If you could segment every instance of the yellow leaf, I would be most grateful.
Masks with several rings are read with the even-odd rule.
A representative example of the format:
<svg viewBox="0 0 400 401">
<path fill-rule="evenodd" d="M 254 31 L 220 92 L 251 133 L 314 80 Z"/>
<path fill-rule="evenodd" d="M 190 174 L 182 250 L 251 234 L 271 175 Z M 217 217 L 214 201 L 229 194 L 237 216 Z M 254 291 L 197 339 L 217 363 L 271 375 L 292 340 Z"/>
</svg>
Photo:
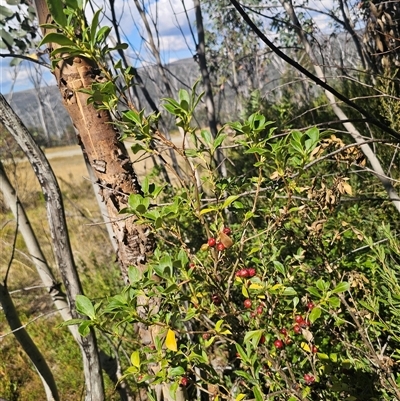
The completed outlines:
<svg viewBox="0 0 400 401">
<path fill-rule="evenodd" d="M 273 289 L 273 291 L 283 287 L 283 284 L 278 284 L 280 283 L 276 284 L 271 288 L 272 291 Z"/>
<path fill-rule="evenodd" d="M 352 194 L 352 189 L 350 185 L 346 182 L 343 182 L 343 189 L 347 194 L 351 196 Z"/>
<path fill-rule="evenodd" d="M 38 60 L 38 57 L 36 53 L 31 53 L 33 54 L 29 54 L 28 57 L 35 60 Z"/>
<path fill-rule="evenodd" d="M 254 290 L 259 290 L 264 288 L 264 286 L 258 283 L 251 283 L 249 287 L 249 289 Z"/>
<path fill-rule="evenodd" d="M 308 344 L 304 342 L 301 343 L 301 348 L 307 352 L 311 352 L 311 350 Z"/>
<path fill-rule="evenodd" d="M 235 401 L 240 401 L 244 399 L 246 397 L 244 393 L 243 395 L 242 393 L 238 395 L 235 399 Z"/>
<path fill-rule="evenodd" d="M 170 329 L 169 328 L 166 337 L 165 344 L 168 349 L 172 351 L 177 352 L 177 343 L 174 331 Z"/>
</svg>

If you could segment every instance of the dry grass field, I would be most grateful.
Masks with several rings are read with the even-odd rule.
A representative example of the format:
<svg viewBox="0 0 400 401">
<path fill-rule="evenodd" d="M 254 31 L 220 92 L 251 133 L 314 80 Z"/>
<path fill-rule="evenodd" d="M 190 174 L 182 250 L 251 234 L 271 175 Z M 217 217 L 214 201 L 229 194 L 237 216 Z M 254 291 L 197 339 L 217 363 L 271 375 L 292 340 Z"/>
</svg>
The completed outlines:
<svg viewBox="0 0 400 401">
<path fill-rule="evenodd" d="M 3 279 L 8 268 L 9 270 L 7 284 L 23 323 L 27 325 L 27 329 L 47 360 L 51 364 L 63 400 L 79 400 L 83 390 L 83 378 L 81 372 L 79 352 L 69 335 L 67 329 L 58 327 L 60 320 L 53 310 L 50 298 L 41 283 L 34 267 L 29 259 L 23 239 L 17 232 L 16 220 L 5 205 L 0 190 L 0 274 Z M 85 292 L 90 298 L 104 297 L 113 293 L 122 285 L 120 274 L 104 223 L 97 204 L 79 145 L 44 150 L 58 180 L 62 192 L 68 228 L 75 261 Z M 5 320 L 4 315 L 0 313 L 0 397 L 10 400 L 34 401 L 45 398 L 40 380 L 12 334 Z M 23 205 L 49 265 L 60 282 L 55 265 L 48 226 L 44 199 L 38 182 L 28 161 L 21 158 L 14 162 L 6 161 L 4 167 Z M 151 158 L 130 154 L 139 180 L 152 171 L 153 163 Z M 107 400 L 114 400 L 114 387 L 106 378 Z M 174 140 L 178 146 L 182 143 L 178 134 Z M 125 147 L 130 148 L 129 142 Z"/>
</svg>

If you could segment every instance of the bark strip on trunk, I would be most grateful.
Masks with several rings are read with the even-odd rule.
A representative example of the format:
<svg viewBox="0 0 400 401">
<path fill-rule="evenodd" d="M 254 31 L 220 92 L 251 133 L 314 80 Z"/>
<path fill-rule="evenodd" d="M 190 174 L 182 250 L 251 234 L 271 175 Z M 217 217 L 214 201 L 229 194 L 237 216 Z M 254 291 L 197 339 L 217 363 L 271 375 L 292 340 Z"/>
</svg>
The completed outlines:
<svg viewBox="0 0 400 401">
<path fill-rule="evenodd" d="M 80 89 L 90 89 L 92 85 L 102 79 L 96 64 L 82 57 L 74 57 L 68 58 L 64 56 L 64 60 L 60 61 L 54 71 L 55 76 L 66 108 L 78 133 L 79 142 L 96 175 L 100 189 L 101 196 L 105 202 L 117 244 L 117 256 L 125 282 L 128 281 L 127 269 L 132 264 L 144 270 L 147 255 L 152 253 L 154 248 L 154 241 L 147 227 L 136 225 L 134 217 L 123 218 L 119 213 L 127 204 L 129 193 L 141 193 L 141 188 L 126 149 L 118 138 L 118 134 L 113 125 L 110 113 L 105 110 L 96 110 L 92 104 L 87 104 L 88 95 L 81 92 Z M 51 17 L 45 0 L 35 0 L 40 25 L 51 21 Z M 43 29 L 44 34 L 50 31 Z"/>
</svg>

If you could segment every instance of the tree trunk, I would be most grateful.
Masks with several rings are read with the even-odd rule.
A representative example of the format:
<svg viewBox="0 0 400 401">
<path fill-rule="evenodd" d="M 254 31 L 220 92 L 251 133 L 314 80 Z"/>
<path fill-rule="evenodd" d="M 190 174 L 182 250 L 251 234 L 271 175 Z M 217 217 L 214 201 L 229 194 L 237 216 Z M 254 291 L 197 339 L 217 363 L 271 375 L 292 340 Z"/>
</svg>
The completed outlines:
<svg viewBox="0 0 400 401">
<path fill-rule="evenodd" d="M 197 52 L 202 79 L 205 92 L 204 96 L 206 107 L 207 117 L 210 130 L 212 137 L 215 138 L 218 132 L 215 108 L 210 77 L 207 65 L 205 50 L 205 36 L 202 13 L 201 11 L 200 0 L 193 0 L 196 16 L 196 21 L 198 37 Z M 227 177 L 226 165 L 223 153 L 221 149 L 218 149 L 216 154 L 217 158 L 217 167 L 222 177 Z"/>
<path fill-rule="evenodd" d="M 19 118 L 0 94 L 0 120 L 12 135 L 28 158 L 40 183 L 46 202 L 47 215 L 56 262 L 65 286 L 67 296 L 73 318 L 79 318 L 75 308 L 75 297 L 83 293 L 80 281 L 78 277 L 68 236 L 61 193 L 53 172 L 45 156 Z M 79 342 L 83 359 L 83 366 L 85 378 L 86 392 L 85 401 L 104 401 L 104 389 L 94 330 L 90 332 L 85 338 L 80 337 Z"/>
<path fill-rule="evenodd" d="M 141 188 L 125 147 L 118 139 L 117 132 L 114 128 L 110 114 L 105 110 L 96 110 L 93 105 L 87 103 L 88 95 L 79 91 L 83 89 L 89 89 L 98 77 L 98 68 L 93 62 L 81 57 L 66 58 L 58 64 L 54 71 L 55 76 L 66 108 L 78 133 L 79 142 L 93 169 L 99 184 L 102 198 L 106 205 L 118 248 L 117 255 L 125 282 L 129 281 L 127 271 L 129 266 L 134 265 L 142 269 L 146 266 L 147 255 L 152 253 L 154 248 L 154 241 L 147 228 L 135 224 L 135 218 L 131 217 L 124 219 L 119 214 L 120 210 L 126 207 L 129 194 L 134 193 L 141 193 Z M 48 23 L 52 20 L 45 0 L 36 0 L 37 13 L 40 24 Z M 44 35 L 49 31 L 43 29 Z M 57 47 L 53 43 L 53 48 Z"/>
<path fill-rule="evenodd" d="M 36 237 L 33 231 L 29 220 L 21 203 L 4 170 L 2 163 L 0 161 L 0 188 L 3 194 L 6 206 L 10 208 L 16 219 L 18 219 L 18 228 L 23 238 L 28 250 L 29 255 L 37 271 L 42 282 L 47 289 L 52 299 L 54 305 L 65 322 L 73 318 L 65 295 L 62 291 L 47 263 Z M 129 387 L 122 377 L 118 356 L 115 352 L 115 357 L 111 357 L 100 349 L 99 355 L 102 369 L 105 371 L 115 385 L 120 395 L 122 401 L 133 401 Z M 77 325 L 69 325 L 68 328 L 75 341 L 79 344 L 81 340 Z M 112 232 L 110 240 L 115 243 Z M 90 177 L 91 168 L 89 164 L 88 169 Z"/>
<path fill-rule="evenodd" d="M 327 90 L 325 90 L 325 94 L 332 109 L 338 119 L 343 121 L 343 125 L 352 138 L 357 143 L 369 162 L 372 168 L 371 172 L 380 180 L 395 208 L 400 214 L 400 198 L 389 177 L 387 177 L 382 167 L 378 158 L 369 145 L 364 143 L 365 141 L 361 134 L 349 120 L 347 116 L 344 112 L 341 107 L 339 107 L 333 94 Z M 324 71 L 319 64 L 316 56 L 301 26 L 294 9 L 291 0 L 280 0 L 280 2 L 287 13 L 293 25 L 292 25 L 296 33 L 313 65 L 316 76 L 321 80 L 326 82 L 326 77 Z"/>
<path fill-rule="evenodd" d="M 41 379 L 45 390 L 47 401 L 59 401 L 59 398 L 56 384 L 53 375 L 42 354 L 36 346 L 36 345 L 23 326 L 18 316 L 18 314 L 7 288 L 6 282 L 4 285 L 0 283 L 0 303 L 7 321 L 15 337 L 33 364 Z"/>
</svg>

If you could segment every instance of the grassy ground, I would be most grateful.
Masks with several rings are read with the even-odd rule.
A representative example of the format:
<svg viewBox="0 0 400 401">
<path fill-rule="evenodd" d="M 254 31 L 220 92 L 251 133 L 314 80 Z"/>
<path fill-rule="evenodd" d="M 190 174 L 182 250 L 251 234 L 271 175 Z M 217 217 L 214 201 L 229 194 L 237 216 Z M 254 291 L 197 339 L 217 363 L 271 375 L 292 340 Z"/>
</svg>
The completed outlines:
<svg viewBox="0 0 400 401">
<path fill-rule="evenodd" d="M 102 221 L 90 182 L 84 177 L 88 176 L 82 155 L 69 154 L 71 147 L 63 149 L 52 149 L 47 152 L 53 169 L 59 181 L 64 199 L 66 215 L 75 261 L 86 293 L 92 297 L 107 296 L 121 284 L 119 269 L 114 262 L 114 257 L 107 234 Z M 55 376 L 62 399 L 74 401 L 82 399 L 83 393 L 83 377 L 81 369 L 79 351 L 67 329 L 58 327 L 60 320 L 53 310 L 49 296 L 43 288 L 34 267 L 26 256 L 26 249 L 22 238 L 18 235 L 16 239 L 16 248 L 7 283 L 23 322 L 39 348 L 43 353 Z M 45 399 L 41 383 L 33 367 L 9 330 L 3 314 L 0 312 L 0 396 L 10 401 L 36 401 Z M 21 161 L 14 165 L 7 163 L 6 168 L 9 178 L 15 186 L 50 266 L 55 267 L 49 234 L 44 200 L 36 179 L 28 163 Z M 0 274 L 3 279 L 11 259 L 16 227 L 14 216 L 5 208 L 0 195 Z M 113 385 L 106 379 L 107 393 L 107 400 L 120 399 L 114 395 Z M 68 157 L 60 157 L 60 151 L 65 151 Z"/>
</svg>

